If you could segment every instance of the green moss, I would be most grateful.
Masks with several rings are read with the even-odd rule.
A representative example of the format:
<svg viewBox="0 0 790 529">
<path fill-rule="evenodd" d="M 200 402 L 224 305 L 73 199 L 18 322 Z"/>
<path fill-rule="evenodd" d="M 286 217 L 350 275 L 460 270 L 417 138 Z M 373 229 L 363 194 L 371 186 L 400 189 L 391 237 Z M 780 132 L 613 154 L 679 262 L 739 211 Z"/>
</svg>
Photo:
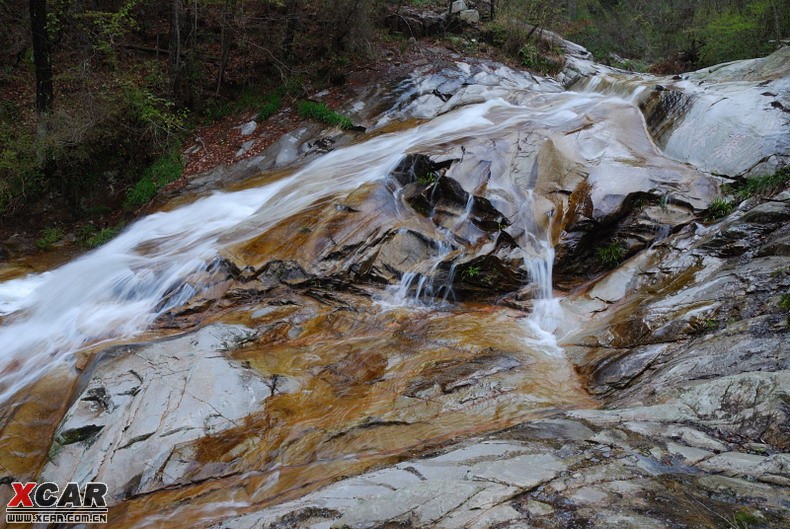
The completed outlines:
<svg viewBox="0 0 790 529">
<path fill-rule="evenodd" d="M 63 229 L 60 227 L 48 227 L 43 230 L 40 238 L 36 242 L 37 247 L 42 250 L 49 250 L 59 241 L 63 238 Z"/>
<path fill-rule="evenodd" d="M 783 294 L 780 299 L 779 304 L 780 308 L 787 310 L 790 310 L 790 294 Z"/>
<path fill-rule="evenodd" d="M 598 258 L 601 263 L 611 268 L 615 267 L 622 262 L 626 254 L 626 251 L 619 243 L 615 242 L 609 245 L 597 248 L 596 252 Z"/>
<path fill-rule="evenodd" d="M 311 101 L 302 101 L 299 105 L 299 115 L 303 118 L 312 119 L 328 125 L 335 126 L 345 129 L 350 129 L 354 127 L 353 123 L 349 118 L 329 109 L 325 103 L 319 103 Z"/>
</svg>

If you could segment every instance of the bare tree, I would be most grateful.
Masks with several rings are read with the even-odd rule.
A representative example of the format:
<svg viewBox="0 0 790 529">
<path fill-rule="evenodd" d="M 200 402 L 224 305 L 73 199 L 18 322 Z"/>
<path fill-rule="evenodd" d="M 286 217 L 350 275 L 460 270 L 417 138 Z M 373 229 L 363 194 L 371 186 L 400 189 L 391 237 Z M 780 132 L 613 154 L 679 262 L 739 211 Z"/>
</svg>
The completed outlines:
<svg viewBox="0 0 790 529">
<path fill-rule="evenodd" d="M 47 28 L 47 11 L 46 0 L 29 0 L 34 61 L 36 80 L 36 108 L 39 113 L 45 113 L 51 110 L 53 102 L 53 84 L 51 46 Z"/>
</svg>

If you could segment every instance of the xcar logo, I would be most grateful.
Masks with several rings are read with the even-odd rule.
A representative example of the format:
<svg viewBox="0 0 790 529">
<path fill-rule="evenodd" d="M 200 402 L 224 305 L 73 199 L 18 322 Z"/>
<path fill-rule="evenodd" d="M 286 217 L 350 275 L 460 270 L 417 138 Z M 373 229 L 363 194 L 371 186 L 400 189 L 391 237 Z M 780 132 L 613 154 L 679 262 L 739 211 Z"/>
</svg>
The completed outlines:
<svg viewBox="0 0 790 529">
<path fill-rule="evenodd" d="M 56 483 L 48 482 L 38 483 L 34 482 L 22 483 L 13 481 L 12 486 L 14 495 L 7 505 L 6 512 L 6 523 L 107 523 L 107 509 L 105 497 L 107 493 L 107 485 L 100 482 L 88 482 L 82 492 L 78 483 L 70 482 L 61 490 Z"/>
</svg>

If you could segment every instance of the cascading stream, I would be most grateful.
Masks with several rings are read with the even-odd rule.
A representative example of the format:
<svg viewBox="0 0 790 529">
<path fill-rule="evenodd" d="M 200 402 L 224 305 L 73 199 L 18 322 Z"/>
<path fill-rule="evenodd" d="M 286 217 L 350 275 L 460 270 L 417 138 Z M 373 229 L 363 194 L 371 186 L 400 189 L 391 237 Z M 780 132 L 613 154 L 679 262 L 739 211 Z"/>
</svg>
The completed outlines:
<svg viewBox="0 0 790 529">
<path fill-rule="evenodd" d="M 0 308 L 5 317 L 0 333 L 0 403 L 5 402 L 18 391 L 42 376 L 56 364 L 72 360 L 75 350 L 107 340 L 132 336 L 146 328 L 164 311 L 186 300 L 187 292 L 169 301 L 166 307 L 159 306 L 162 299 L 191 274 L 206 268 L 222 247 L 260 233 L 280 220 L 322 199 L 355 189 L 362 184 L 386 177 L 406 152 L 482 136 L 496 137 L 502 131 L 542 116 L 549 121 L 556 118 L 556 108 L 530 112 L 501 100 L 495 99 L 453 111 L 415 129 L 380 136 L 363 143 L 328 153 L 287 178 L 258 188 L 232 193 L 218 193 L 173 211 L 154 214 L 139 220 L 106 245 L 72 262 L 50 272 L 0 284 Z"/>
</svg>

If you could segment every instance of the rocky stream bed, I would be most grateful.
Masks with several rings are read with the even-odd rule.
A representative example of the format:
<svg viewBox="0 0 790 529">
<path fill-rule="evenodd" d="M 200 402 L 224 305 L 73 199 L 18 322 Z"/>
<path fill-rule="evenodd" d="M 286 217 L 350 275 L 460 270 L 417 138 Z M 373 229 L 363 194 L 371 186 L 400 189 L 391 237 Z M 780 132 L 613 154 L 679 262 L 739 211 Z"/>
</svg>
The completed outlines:
<svg viewBox="0 0 790 529">
<path fill-rule="evenodd" d="M 557 81 L 486 61 L 456 57 L 420 66 L 396 87 L 370 86 L 344 109 L 366 132 L 345 132 L 308 126 L 292 131 L 257 157 L 192 178 L 186 192 L 163 210 L 139 221 L 105 246 L 54 271 L 1 283 L 0 473 L 4 481 L 105 481 L 110 488 L 110 527 L 321 528 L 790 528 L 790 370 L 787 297 L 790 282 L 790 190 L 746 199 L 723 218 L 711 219 L 711 203 L 727 193 L 721 186 L 775 171 L 790 161 L 790 50 L 668 79 L 634 74 L 596 65 L 580 47 L 562 41 L 568 59 Z M 611 247 L 619 248 L 615 266 L 600 257 Z"/>
</svg>

